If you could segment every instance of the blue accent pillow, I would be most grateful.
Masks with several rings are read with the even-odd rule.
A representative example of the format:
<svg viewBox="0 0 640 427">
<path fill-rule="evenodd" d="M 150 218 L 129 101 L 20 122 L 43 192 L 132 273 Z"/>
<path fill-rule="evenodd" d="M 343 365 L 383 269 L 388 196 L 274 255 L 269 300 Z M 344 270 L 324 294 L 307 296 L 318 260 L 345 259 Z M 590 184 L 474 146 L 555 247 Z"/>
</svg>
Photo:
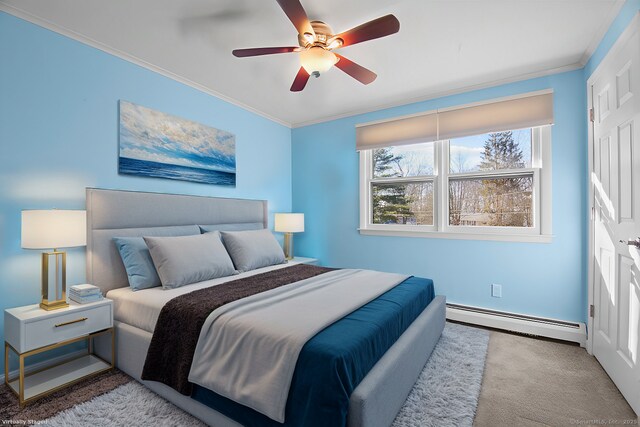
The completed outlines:
<svg viewBox="0 0 640 427">
<path fill-rule="evenodd" d="M 114 237 L 113 239 L 123 261 L 130 286 L 134 291 L 161 286 L 161 282 L 157 272 L 147 245 L 142 237 Z"/>
</svg>

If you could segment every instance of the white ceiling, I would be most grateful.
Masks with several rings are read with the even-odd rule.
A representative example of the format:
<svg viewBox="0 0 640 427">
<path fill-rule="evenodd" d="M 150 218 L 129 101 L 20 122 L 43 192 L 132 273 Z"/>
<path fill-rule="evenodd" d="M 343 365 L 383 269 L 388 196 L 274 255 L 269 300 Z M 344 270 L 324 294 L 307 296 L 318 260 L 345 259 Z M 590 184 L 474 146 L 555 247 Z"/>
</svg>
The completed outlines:
<svg viewBox="0 0 640 427">
<path fill-rule="evenodd" d="M 148 67 L 288 125 L 295 126 L 437 96 L 442 94 L 584 65 L 624 2 L 620 0 L 324 0 L 301 0 L 310 19 L 324 20 L 338 33 L 391 12 L 400 20 L 401 28 L 398 34 L 341 49 L 341 54 L 377 73 L 378 79 L 366 87 L 335 68 L 316 79 L 312 78 L 302 93 L 291 93 L 289 89 L 299 67 L 297 53 L 248 58 L 234 58 L 230 52 L 236 48 L 297 45 L 296 30 L 274 0 L 0 0 L 1 9 Z"/>
</svg>

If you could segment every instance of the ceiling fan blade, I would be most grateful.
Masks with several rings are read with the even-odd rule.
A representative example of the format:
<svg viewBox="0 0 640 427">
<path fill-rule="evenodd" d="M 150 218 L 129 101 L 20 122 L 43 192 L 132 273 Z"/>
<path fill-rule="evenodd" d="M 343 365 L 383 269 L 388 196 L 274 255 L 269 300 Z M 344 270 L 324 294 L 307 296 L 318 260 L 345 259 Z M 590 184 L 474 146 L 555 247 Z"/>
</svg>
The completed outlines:
<svg viewBox="0 0 640 427">
<path fill-rule="evenodd" d="M 333 37 L 333 39 L 343 39 L 342 47 L 348 46 L 370 40 L 387 36 L 395 33 L 399 31 L 400 25 L 399 21 L 395 16 L 390 14 L 368 22 L 344 32 Z"/>
<path fill-rule="evenodd" d="M 305 11 L 299 0 L 277 0 L 278 3 L 288 17 L 296 28 L 299 34 L 303 35 L 307 33 L 316 36 Z"/>
<path fill-rule="evenodd" d="M 232 51 L 233 55 L 237 57 L 247 57 L 265 55 L 274 54 L 295 52 L 301 49 L 298 47 L 266 47 L 262 48 L 257 48 L 237 49 Z"/>
<path fill-rule="evenodd" d="M 366 85 L 371 83 L 378 77 L 375 73 L 355 63 L 340 55 L 336 54 L 338 61 L 335 66 L 343 71 L 355 79 Z"/>
<path fill-rule="evenodd" d="M 292 85 L 290 89 L 293 92 L 297 92 L 302 91 L 305 87 L 308 81 L 310 76 L 307 72 L 303 67 L 301 67 L 296 76 Z"/>
</svg>

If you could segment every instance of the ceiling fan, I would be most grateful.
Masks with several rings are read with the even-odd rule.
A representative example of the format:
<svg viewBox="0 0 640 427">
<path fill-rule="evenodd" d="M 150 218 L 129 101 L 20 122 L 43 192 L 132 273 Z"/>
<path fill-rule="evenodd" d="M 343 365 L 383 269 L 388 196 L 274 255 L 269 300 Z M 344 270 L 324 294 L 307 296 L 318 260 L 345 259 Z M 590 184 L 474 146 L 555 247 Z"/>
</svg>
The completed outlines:
<svg viewBox="0 0 640 427">
<path fill-rule="evenodd" d="M 334 52 L 333 50 L 393 34 L 399 31 L 400 23 L 394 15 L 387 15 L 368 22 L 339 34 L 335 34 L 330 26 L 321 21 L 309 21 L 305 11 L 299 0 L 276 0 L 298 31 L 298 47 L 273 47 L 238 49 L 232 51 L 233 55 L 237 57 L 247 57 L 282 53 L 299 52 L 301 66 L 290 89 L 294 92 L 302 91 L 306 85 L 311 75 L 318 77 L 334 65 L 352 77 L 364 84 L 368 84 L 374 81 L 378 75 Z"/>
</svg>

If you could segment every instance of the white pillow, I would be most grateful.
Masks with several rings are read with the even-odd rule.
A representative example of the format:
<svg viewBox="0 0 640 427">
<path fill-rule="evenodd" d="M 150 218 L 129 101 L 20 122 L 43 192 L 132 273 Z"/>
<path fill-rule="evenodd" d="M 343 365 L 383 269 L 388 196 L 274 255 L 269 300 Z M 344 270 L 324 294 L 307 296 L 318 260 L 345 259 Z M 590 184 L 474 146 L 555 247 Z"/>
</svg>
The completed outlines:
<svg viewBox="0 0 640 427">
<path fill-rule="evenodd" d="M 150 253 L 164 289 L 171 289 L 189 284 L 237 274 L 229 255 L 221 241 L 219 232 L 213 232 L 199 235 L 171 237 L 143 237 Z"/>
<path fill-rule="evenodd" d="M 223 231 L 221 232 L 225 247 L 230 255 L 237 271 L 244 272 L 263 267 L 285 263 L 286 261 L 283 250 L 269 229 L 265 229 L 257 230 L 230 232 Z"/>
</svg>

